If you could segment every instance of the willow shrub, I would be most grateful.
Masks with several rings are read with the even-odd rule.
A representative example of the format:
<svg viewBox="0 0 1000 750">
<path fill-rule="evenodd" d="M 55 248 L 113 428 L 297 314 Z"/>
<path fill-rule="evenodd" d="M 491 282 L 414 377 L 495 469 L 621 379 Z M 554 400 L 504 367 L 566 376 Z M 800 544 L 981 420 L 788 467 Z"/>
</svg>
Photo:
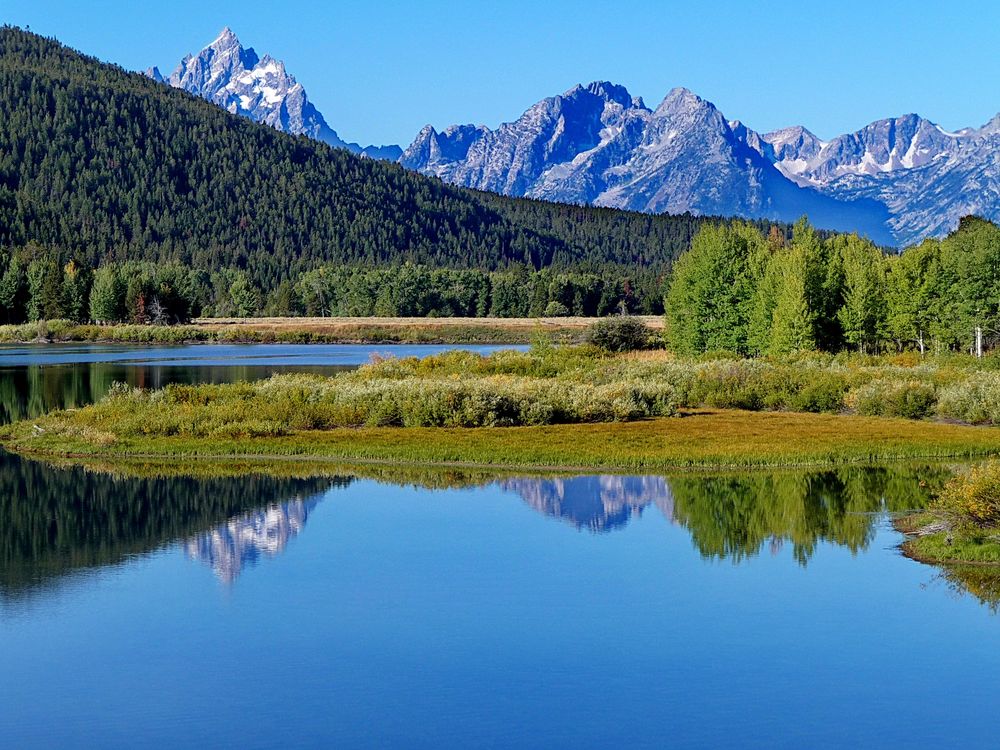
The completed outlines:
<svg viewBox="0 0 1000 750">
<path fill-rule="evenodd" d="M 1000 423 L 1000 374 L 934 364 L 913 366 L 876 359 L 804 355 L 779 359 L 679 359 L 667 353 L 610 354 L 592 346 L 540 347 L 527 351 L 501 351 L 487 357 L 475 353 L 454 351 L 423 359 L 378 359 L 356 371 L 332 377 L 308 375 L 281 375 L 253 384 L 174 386 L 152 393 L 120 388 L 97 407 L 80 412 L 81 425 L 119 435 L 270 436 L 301 430 L 364 426 L 412 426 L 495 427 L 631 420 L 675 414 L 679 408 L 705 407 L 818 412 L 854 411 L 866 415 L 922 419 L 933 415 L 973 423 Z"/>
<path fill-rule="evenodd" d="M 937 401 L 937 392 L 933 383 L 912 379 L 878 378 L 857 387 L 848 394 L 846 401 L 847 406 L 860 414 L 867 416 L 887 416 L 914 419 L 923 419 L 933 414 Z"/>
<path fill-rule="evenodd" d="M 939 416 L 973 424 L 1000 424 L 1000 374 L 989 372 L 970 373 L 966 378 L 942 388 L 938 401 L 937 412 Z"/>
<path fill-rule="evenodd" d="M 257 383 L 195 386 L 175 385 L 153 392 L 118 387 L 86 417 L 94 428 L 112 428 L 118 435 L 275 436 L 293 431 L 365 426 L 394 426 L 497 427 L 564 423 L 624 421 L 654 416 L 669 416 L 676 412 L 673 392 L 669 385 L 631 381 L 597 385 L 512 376 L 429 379 L 368 379 L 303 375 L 279 375 Z"/>
<path fill-rule="evenodd" d="M 946 485 L 936 502 L 938 508 L 952 515 L 958 523 L 983 528 L 1000 526 L 1000 462 L 994 461 L 974 468 L 955 477 Z"/>
</svg>

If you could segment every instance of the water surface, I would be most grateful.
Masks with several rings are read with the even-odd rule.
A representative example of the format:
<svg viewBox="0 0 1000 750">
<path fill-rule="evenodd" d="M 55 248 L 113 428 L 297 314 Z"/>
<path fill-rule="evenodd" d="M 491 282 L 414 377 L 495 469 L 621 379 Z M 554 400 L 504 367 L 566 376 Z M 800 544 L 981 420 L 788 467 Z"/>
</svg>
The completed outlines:
<svg viewBox="0 0 1000 750">
<path fill-rule="evenodd" d="M 10 747 L 94 746 L 99 747 L 546 747 L 996 747 L 992 718 L 1000 708 L 993 677 L 1000 666 L 1000 628 L 991 607 L 936 571 L 901 557 L 885 513 L 920 505 L 946 471 L 932 467 L 709 476 L 486 477 L 445 474 L 278 478 L 125 477 L 46 467 L 5 456 L 0 466 L 0 722 Z"/>
<path fill-rule="evenodd" d="M 185 477 L 183 467 L 120 467 L 113 473 L 55 468 L 0 453 L 0 747 L 228 747 L 583 748 L 630 747 L 995 747 L 1000 695 L 993 686 L 1000 662 L 999 585 L 980 570 L 942 572 L 902 558 L 888 513 L 920 507 L 948 474 L 947 467 L 927 466 L 745 474 L 654 476 L 510 476 L 381 468 L 320 476 L 234 475 L 232 465 Z M 118 380 L 141 386 L 254 379 L 285 370 L 331 372 L 365 363 L 373 352 L 417 357 L 442 347 L 258 346 L 110 346 L 0 347 L 0 421 L 88 403 Z"/>
</svg>

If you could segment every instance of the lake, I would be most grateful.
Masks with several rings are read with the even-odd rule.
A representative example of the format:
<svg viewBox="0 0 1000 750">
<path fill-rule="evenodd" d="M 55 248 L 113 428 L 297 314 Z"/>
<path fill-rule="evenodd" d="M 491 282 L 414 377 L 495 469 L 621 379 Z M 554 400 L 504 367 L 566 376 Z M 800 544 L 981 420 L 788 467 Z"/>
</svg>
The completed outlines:
<svg viewBox="0 0 1000 750">
<path fill-rule="evenodd" d="M 994 590 L 977 571 L 943 572 L 903 558 L 887 513 L 919 507 L 948 475 L 948 467 L 907 465 L 880 468 L 659 476 L 524 476 L 382 468 L 337 471 L 327 476 L 164 476 L 57 468 L 0 455 L 0 747 L 210 747 L 600 748 L 613 747 L 995 747 L 1000 639 Z M 198 379 L 226 360 L 172 349 L 161 358 Z M 233 352 L 248 367 L 325 367 L 331 362 L 299 362 L 250 347 Z"/>
</svg>

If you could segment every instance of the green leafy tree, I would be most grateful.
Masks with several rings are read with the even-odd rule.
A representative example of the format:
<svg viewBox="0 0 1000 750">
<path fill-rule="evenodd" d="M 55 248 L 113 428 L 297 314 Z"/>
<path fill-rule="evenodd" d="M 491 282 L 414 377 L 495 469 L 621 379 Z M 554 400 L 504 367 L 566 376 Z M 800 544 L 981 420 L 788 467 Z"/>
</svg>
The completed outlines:
<svg viewBox="0 0 1000 750">
<path fill-rule="evenodd" d="M 126 320 L 126 286 L 123 280 L 118 267 L 113 265 L 105 265 L 95 271 L 90 294 L 89 306 L 90 318 L 98 323 L 112 323 Z"/>
<path fill-rule="evenodd" d="M 247 274 L 238 273 L 229 288 L 230 300 L 234 314 L 238 317 L 252 317 L 258 313 L 261 306 L 260 295 L 258 291 L 252 284 Z"/>
<path fill-rule="evenodd" d="M 877 351 L 886 335 L 886 295 L 887 289 L 886 262 L 882 253 L 870 243 L 853 235 L 839 238 L 839 256 L 842 262 L 844 273 L 844 285 L 843 302 L 837 313 L 847 343 L 863 353 Z"/>
<path fill-rule="evenodd" d="M 733 223 L 726 225 L 707 225 L 693 239 L 691 250 L 680 258 L 675 266 L 671 285 L 665 302 L 667 335 L 670 346 L 676 351 L 688 354 L 716 349 L 722 349 L 743 353 L 749 353 L 749 326 L 754 298 L 754 289 L 759 285 L 767 252 L 766 240 L 757 228 L 746 224 Z"/>
</svg>

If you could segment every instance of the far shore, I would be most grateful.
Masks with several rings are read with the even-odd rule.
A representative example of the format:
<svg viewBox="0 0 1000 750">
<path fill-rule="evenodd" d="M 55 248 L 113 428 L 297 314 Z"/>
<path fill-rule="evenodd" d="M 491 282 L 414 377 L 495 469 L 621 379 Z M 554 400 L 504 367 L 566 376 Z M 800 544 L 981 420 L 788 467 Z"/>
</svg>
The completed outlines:
<svg viewBox="0 0 1000 750">
<path fill-rule="evenodd" d="M 48 321 L 0 326 L 0 343 L 65 343 L 80 342 L 103 343 L 285 343 L 308 344 L 440 344 L 527 345 L 541 337 L 557 343 L 579 343 L 587 330 L 599 318 L 581 317 L 514 318 L 291 317 L 262 317 L 258 318 L 200 318 L 181 325 L 81 324 L 65 321 Z M 663 330 L 662 316 L 634 316 L 653 330 Z"/>
</svg>

